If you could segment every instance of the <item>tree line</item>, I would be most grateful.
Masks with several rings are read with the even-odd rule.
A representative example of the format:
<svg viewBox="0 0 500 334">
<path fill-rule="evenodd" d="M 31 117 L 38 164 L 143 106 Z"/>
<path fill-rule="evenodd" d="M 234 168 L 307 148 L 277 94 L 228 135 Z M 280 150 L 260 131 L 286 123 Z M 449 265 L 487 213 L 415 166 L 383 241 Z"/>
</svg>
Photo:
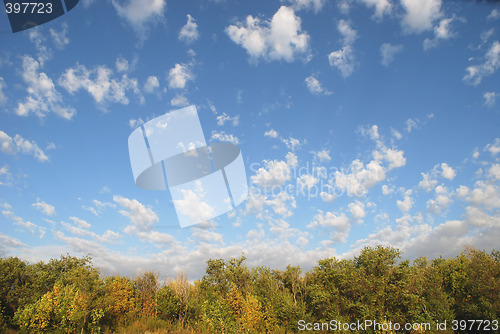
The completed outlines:
<svg viewBox="0 0 500 334">
<path fill-rule="evenodd" d="M 422 257 L 413 261 L 401 260 L 401 252 L 393 247 L 365 247 L 355 259 L 339 259 L 334 257 L 318 261 L 313 269 L 304 273 L 300 267 L 288 265 L 285 270 L 276 270 L 263 266 L 247 268 L 244 255 L 236 258 L 207 260 L 205 276 L 193 283 L 189 283 L 184 273 L 160 283 L 157 273 L 147 272 L 133 279 L 123 276 L 100 276 L 98 268 L 93 266 L 90 257 L 77 258 L 68 255 L 45 262 L 30 264 L 16 257 L 0 258 L 0 333 L 169 333 L 288 333 L 299 332 L 299 323 L 328 323 L 333 320 L 342 323 L 370 320 L 383 324 L 391 323 L 432 323 L 459 320 L 499 320 L 500 308 L 500 251 L 490 253 L 470 248 L 453 258 L 438 258 L 430 260 Z M 395 333 L 395 330 L 365 329 L 365 332 Z M 450 324 L 445 331 L 434 328 L 429 332 L 454 333 Z M 422 328 L 404 332 L 423 332 Z M 478 331 L 469 328 L 459 333 Z"/>
</svg>

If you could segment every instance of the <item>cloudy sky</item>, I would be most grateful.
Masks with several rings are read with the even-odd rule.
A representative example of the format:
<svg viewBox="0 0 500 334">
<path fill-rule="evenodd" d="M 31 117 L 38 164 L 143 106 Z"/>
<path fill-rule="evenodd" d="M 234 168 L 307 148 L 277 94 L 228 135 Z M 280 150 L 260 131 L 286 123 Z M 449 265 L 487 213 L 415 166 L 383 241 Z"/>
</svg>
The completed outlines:
<svg viewBox="0 0 500 334">
<path fill-rule="evenodd" d="M 0 15 L 0 256 L 18 256 L 30 261 L 47 260 L 67 253 L 77 256 L 91 254 L 95 264 L 104 270 L 133 276 L 146 269 L 172 276 L 183 269 L 191 280 L 203 275 L 206 259 L 247 256 L 248 264 L 284 268 L 288 263 L 310 269 L 318 259 L 334 256 L 353 257 L 364 247 L 380 244 L 400 248 L 406 258 L 454 256 L 470 245 L 487 251 L 500 246 L 500 7 L 490 2 L 439 0 L 270 0 L 254 1 L 218 0 L 170 1 L 166 0 L 82 0 L 70 13 L 37 28 L 12 34 L 4 11 Z M 181 230 L 169 191 L 146 191 L 134 185 L 127 147 L 128 135 L 144 122 L 188 105 L 196 105 L 207 142 L 233 141 L 242 149 L 250 191 L 249 197 L 237 209 L 205 223 Z"/>
</svg>

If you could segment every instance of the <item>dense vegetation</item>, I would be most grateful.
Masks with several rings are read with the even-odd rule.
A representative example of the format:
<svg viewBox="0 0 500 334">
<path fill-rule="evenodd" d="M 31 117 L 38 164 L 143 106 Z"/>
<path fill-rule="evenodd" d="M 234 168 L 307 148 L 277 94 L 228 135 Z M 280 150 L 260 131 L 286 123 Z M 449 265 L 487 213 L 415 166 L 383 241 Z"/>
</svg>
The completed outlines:
<svg viewBox="0 0 500 334">
<path fill-rule="evenodd" d="M 487 253 L 470 248 L 455 258 L 430 260 L 420 258 L 412 262 L 400 260 L 400 252 L 393 248 L 376 247 L 364 249 L 359 256 L 351 260 L 331 258 L 322 260 L 309 272 L 303 273 L 299 267 L 289 266 L 283 271 L 262 267 L 246 268 L 244 256 L 226 261 L 220 259 L 207 261 L 206 273 L 201 280 L 189 284 L 184 274 L 160 284 L 157 273 L 148 272 L 134 279 L 120 276 L 100 277 L 98 269 L 92 266 L 90 258 L 78 258 L 67 256 L 44 263 L 29 264 L 15 257 L 0 259 L 0 332 L 20 333 L 142 333 L 146 332 L 163 333 L 273 333 L 298 332 L 298 321 L 303 320 L 308 323 L 336 320 L 349 323 L 369 319 L 380 322 L 421 323 L 450 322 L 455 319 L 498 319 L 500 314 L 500 252 Z M 448 325 L 448 330 L 439 333 L 453 332 Z"/>
</svg>

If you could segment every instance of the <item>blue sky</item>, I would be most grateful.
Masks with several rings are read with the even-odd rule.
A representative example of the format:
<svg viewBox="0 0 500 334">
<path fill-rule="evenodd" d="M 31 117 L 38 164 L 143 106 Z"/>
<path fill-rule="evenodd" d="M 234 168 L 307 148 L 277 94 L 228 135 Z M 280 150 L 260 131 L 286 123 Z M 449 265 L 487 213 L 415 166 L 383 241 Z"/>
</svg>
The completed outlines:
<svg viewBox="0 0 500 334">
<path fill-rule="evenodd" d="M 82 0 L 70 13 L 37 28 L 12 34 L 5 13 L 1 13 L 0 30 L 0 256 L 18 256 L 30 261 L 46 260 L 67 253 L 78 256 L 89 254 L 104 272 L 134 275 L 149 269 L 171 276 L 185 270 L 191 280 L 202 276 L 206 259 L 247 256 L 248 264 L 284 268 L 288 263 L 310 269 L 318 259 L 334 256 L 353 257 L 365 246 L 382 245 L 400 248 L 407 258 L 454 256 L 470 245 L 485 250 L 499 249 L 500 231 L 500 6 L 470 1 L 412 0 L 304 0 L 248 1 Z M 202 224 L 181 230 L 169 191 L 146 191 L 135 186 L 126 145 L 128 136 L 141 123 L 188 105 L 196 105 L 206 139 L 211 142 L 229 141 L 239 145 L 245 161 L 250 191 L 247 200 L 234 211 Z"/>
</svg>

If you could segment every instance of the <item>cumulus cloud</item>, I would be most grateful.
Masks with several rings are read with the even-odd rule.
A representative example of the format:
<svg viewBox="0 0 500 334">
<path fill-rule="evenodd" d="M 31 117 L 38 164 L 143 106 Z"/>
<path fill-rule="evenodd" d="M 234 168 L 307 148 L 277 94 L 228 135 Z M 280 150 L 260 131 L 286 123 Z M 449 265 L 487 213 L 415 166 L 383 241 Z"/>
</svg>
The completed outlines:
<svg viewBox="0 0 500 334">
<path fill-rule="evenodd" d="M 231 122 L 233 125 L 234 126 L 238 126 L 239 124 L 239 115 L 232 117 L 229 116 L 225 113 L 222 114 L 217 116 L 217 124 L 220 126 L 225 126 L 223 125 L 227 122 Z"/>
<path fill-rule="evenodd" d="M 72 107 L 64 106 L 61 94 L 57 91 L 51 78 L 45 73 L 40 71 L 40 63 L 31 57 L 25 55 L 23 58 L 22 71 L 23 69 L 22 76 L 23 80 L 27 86 L 28 95 L 24 101 L 25 102 L 19 102 L 15 111 L 18 116 L 27 116 L 31 113 L 33 113 L 40 118 L 45 117 L 50 111 L 61 117 L 67 119 L 71 119 L 77 113 Z"/>
<path fill-rule="evenodd" d="M 492 107 L 495 105 L 496 101 L 496 99 L 500 94 L 499 94 L 495 92 L 485 92 L 483 96 L 485 100 L 484 105 L 487 107 Z"/>
<path fill-rule="evenodd" d="M 432 39 L 426 38 L 423 43 L 424 50 L 428 50 L 434 48 L 438 46 L 441 40 L 446 40 L 451 38 L 455 36 L 455 33 L 451 29 L 451 23 L 454 21 L 455 17 L 450 18 L 442 19 L 438 25 L 434 27 L 434 33 L 435 37 Z"/>
<path fill-rule="evenodd" d="M 4 92 L 4 88 L 5 90 L 7 86 L 3 78 L 1 76 L 0 78 L 0 105 L 2 105 L 6 103 L 7 101 L 7 97 Z"/>
<path fill-rule="evenodd" d="M 147 207 L 145 206 L 135 199 L 130 199 L 123 197 L 114 195 L 113 198 L 114 202 L 121 206 L 123 209 L 119 211 L 120 214 L 130 219 L 130 220 L 133 225 L 129 227 L 129 231 L 132 227 L 139 231 L 147 231 L 151 229 L 154 223 L 159 221 L 157 214 L 153 211 L 151 207 Z"/>
<path fill-rule="evenodd" d="M 178 39 L 179 37 L 179 39 L 187 44 L 189 44 L 195 41 L 199 38 L 198 26 L 195 19 L 189 14 L 187 16 L 187 21 L 186 25 L 183 26 L 179 33 Z"/>
<path fill-rule="evenodd" d="M 397 45 L 393 45 L 389 43 L 385 43 L 381 45 L 380 50 L 381 58 L 381 62 L 383 66 L 389 66 L 394 60 L 396 55 L 404 50 L 404 46 L 401 44 Z"/>
<path fill-rule="evenodd" d="M 409 211 L 412 207 L 414 203 L 413 199 L 409 196 L 413 195 L 411 190 L 409 190 L 405 192 L 403 201 L 397 200 L 397 205 L 400 210 L 405 213 Z"/>
<path fill-rule="evenodd" d="M 50 205 L 45 202 L 40 200 L 41 199 L 37 199 L 37 202 L 33 203 L 32 206 L 37 209 L 41 211 L 44 214 L 48 216 L 54 216 L 56 215 L 55 208 L 54 206 Z"/>
<path fill-rule="evenodd" d="M 345 78 L 349 77 L 354 71 L 356 64 L 356 58 L 354 53 L 353 44 L 357 38 L 357 31 L 352 28 L 348 22 L 344 20 L 340 20 L 337 26 L 337 28 L 342 38 L 344 46 L 339 50 L 331 52 L 328 56 L 329 62 L 331 66 L 336 67 L 340 71 L 341 75 Z"/>
<path fill-rule="evenodd" d="M 212 133 L 211 139 L 213 140 L 217 140 L 223 142 L 228 142 L 232 143 L 236 145 L 239 144 L 239 141 L 238 137 L 237 137 L 232 134 L 227 134 L 223 131 L 218 132 L 214 130 Z"/>
<path fill-rule="evenodd" d="M 58 31 L 52 28 L 49 31 L 51 37 L 56 47 L 57 48 L 62 50 L 65 46 L 69 44 L 70 40 L 67 36 L 68 30 L 68 26 L 65 22 L 61 25 L 61 29 L 62 30 Z"/>
<path fill-rule="evenodd" d="M 403 30 L 407 33 L 420 33 L 424 31 L 429 30 L 433 27 L 433 23 L 442 16 L 441 9 L 442 0 L 401 0 L 401 3 L 405 11 L 402 21 Z"/>
<path fill-rule="evenodd" d="M 189 103 L 189 101 L 186 96 L 180 94 L 176 94 L 171 100 L 171 105 L 176 107 L 180 107 L 187 106 Z"/>
<path fill-rule="evenodd" d="M 330 235 L 331 241 L 342 243 L 346 242 L 349 235 L 350 227 L 350 222 L 347 216 L 343 213 L 339 214 L 334 212 L 324 212 L 318 209 L 318 214 L 315 215 L 314 220 L 306 227 L 312 229 L 317 227 L 321 227 L 335 230 Z"/>
<path fill-rule="evenodd" d="M 466 70 L 467 74 L 464 76 L 463 80 L 467 83 L 471 84 L 475 86 L 479 85 L 484 77 L 494 74 L 500 66 L 500 41 L 494 41 L 492 45 L 485 55 L 485 62 L 481 64 L 467 67 Z"/>
<path fill-rule="evenodd" d="M 276 130 L 272 129 L 269 130 L 264 133 L 264 136 L 272 138 L 277 138 L 278 136 L 278 132 Z"/>
<path fill-rule="evenodd" d="M 496 156 L 499 152 L 500 154 L 500 138 L 496 138 L 493 143 L 487 144 L 484 149 L 485 151 L 489 151 L 492 157 Z"/>
<path fill-rule="evenodd" d="M 329 95 L 332 93 L 327 90 L 324 89 L 319 81 L 314 75 L 311 75 L 305 79 L 306 84 L 309 91 L 313 94 L 322 94 Z"/>
<path fill-rule="evenodd" d="M 267 60 L 284 60 L 291 63 L 297 55 L 306 54 L 309 50 L 309 36 L 306 32 L 302 32 L 301 24 L 301 20 L 295 13 L 293 9 L 282 5 L 270 21 L 248 15 L 245 22 L 239 22 L 235 25 L 231 25 L 226 28 L 226 32 L 232 41 L 241 46 L 247 51 L 252 61 L 256 61 L 260 58 Z"/>
<path fill-rule="evenodd" d="M 331 160 L 330 152 L 329 151 L 324 149 L 324 150 L 319 151 L 315 152 L 312 152 L 315 158 L 320 162 L 327 162 Z"/>
<path fill-rule="evenodd" d="M 380 19 L 385 15 L 390 13 L 392 8 L 392 4 L 387 0 L 359 0 L 362 2 L 367 6 L 370 7 L 374 7 L 375 9 L 374 18 L 376 19 Z"/>
<path fill-rule="evenodd" d="M 20 153 L 34 156 L 37 160 L 41 162 L 45 162 L 49 161 L 49 157 L 45 153 L 38 145 L 35 141 L 28 140 L 17 134 L 12 138 L 6 133 L 0 130 L 0 150 L 5 153 L 12 154 Z"/>
<path fill-rule="evenodd" d="M 496 8 L 495 7 L 487 17 L 488 20 L 492 20 L 499 19 L 500 17 L 500 10 Z"/>
<path fill-rule="evenodd" d="M 154 93 L 155 90 L 160 87 L 160 85 L 158 77 L 154 76 L 149 76 L 146 81 L 143 88 L 144 91 L 149 94 Z"/>
<path fill-rule="evenodd" d="M 112 0 L 112 3 L 119 16 L 125 19 L 139 35 L 143 38 L 147 27 L 155 23 L 163 17 L 164 10 L 166 9 L 166 0 L 126 0 L 125 4 L 116 0 Z"/>
<path fill-rule="evenodd" d="M 194 81 L 194 75 L 192 74 L 190 66 L 186 64 L 175 64 L 175 66 L 169 70 L 168 79 L 170 88 L 179 89 L 184 89 L 186 86 L 188 81 Z"/>
<path fill-rule="evenodd" d="M 446 163 L 442 163 L 441 166 L 442 171 L 441 174 L 443 177 L 449 180 L 453 180 L 456 175 L 456 171 Z"/>
<path fill-rule="evenodd" d="M 97 66 L 91 69 L 87 69 L 84 65 L 77 64 L 75 67 L 69 68 L 59 78 L 58 83 L 69 93 L 73 95 L 80 90 L 85 90 L 91 95 L 96 103 L 102 107 L 108 102 L 115 103 L 119 103 L 125 105 L 129 104 L 130 100 L 127 94 L 130 90 L 139 100 L 142 103 L 144 99 L 138 85 L 137 79 L 133 78 L 129 78 L 127 74 L 122 74 L 121 78 L 114 78 L 112 70 L 104 65 Z"/>
<path fill-rule="evenodd" d="M 288 0 L 288 2 L 292 4 L 292 7 L 296 10 L 300 10 L 304 9 L 308 10 L 312 10 L 316 13 L 317 13 L 321 10 L 324 5 L 326 1 L 327 0 Z"/>
</svg>

